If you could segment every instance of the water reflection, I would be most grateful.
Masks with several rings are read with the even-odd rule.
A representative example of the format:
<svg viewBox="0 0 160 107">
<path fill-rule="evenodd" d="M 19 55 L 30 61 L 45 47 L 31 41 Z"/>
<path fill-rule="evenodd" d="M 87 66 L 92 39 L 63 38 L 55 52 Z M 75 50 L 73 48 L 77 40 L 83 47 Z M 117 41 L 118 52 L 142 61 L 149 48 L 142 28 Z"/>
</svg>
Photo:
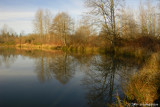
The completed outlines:
<svg viewBox="0 0 160 107">
<path fill-rule="evenodd" d="M 92 61 L 90 61 L 90 69 L 86 74 L 83 80 L 83 85 L 89 90 L 87 94 L 87 96 L 88 102 L 91 107 L 99 107 L 111 104 L 116 101 L 116 93 L 120 91 L 121 97 L 124 97 L 122 93 L 122 85 L 125 80 L 126 82 L 128 78 L 125 78 L 130 75 L 135 72 L 133 71 L 136 69 L 138 69 L 136 65 L 134 65 L 131 63 L 125 62 L 121 60 L 117 59 L 113 56 L 97 56 L 93 58 L 92 57 Z"/>
<path fill-rule="evenodd" d="M 74 59 L 66 53 L 62 54 L 52 54 L 52 57 L 47 57 L 43 55 L 45 54 L 42 54 L 40 58 L 36 60 L 36 71 L 38 75 L 38 77 L 40 80 L 41 81 L 49 80 L 50 79 L 55 78 L 62 84 L 66 84 L 73 76 L 75 72 L 74 68 L 75 66 Z"/>
<path fill-rule="evenodd" d="M 2 65 L 3 63 L 7 65 L 11 65 L 13 63 L 17 60 L 19 60 L 17 56 L 20 55 L 24 57 L 22 58 L 30 59 L 34 60 L 33 72 L 35 73 L 39 81 L 44 84 L 49 82 L 51 80 L 53 84 L 51 85 L 56 85 L 58 84 L 52 81 L 53 80 L 57 79 L 56 80 L 63 86 L 67 86 L 71 89 L 67 91 L 68 95 L 66 93 L 65 99 L 69 99 L 71 96 L 73 102 L 80 101 L 80 98 L 74 95 L 72 91 L 76 91 L 77 95 L 79 93 L 85 96 L 86 97 L 82 99 L 80 103 L 84 106 L 97 107 L 103 107 L 116 101 L 116 93 L 118 92 L 122 100 L 124 97 L 123 91 L 123 87 L 127 81 L 128 81 L 130 76 L 134 74 L 139 68 L 140 65 L 141 67 L 141 62 L 133 61 L 133 59 L 129 60 L 130 59 L 118 58 L 114 56 L 100 55 L 95 55 L 79 54 L 67 53 L 59 51 L 51 52 L 38 51 L 24 50 L 10 50 L 0 49 L 0 64 Z M 62 89 L 65 87 L 61 87 L 61 91 L 66 89 Z M 46 100 L 50 100 L 49 96 Z M 52 99 L 52 101 L 54 100 L 56 99 Z M 77 103 L 76 105 L 73 106 L 77 106 Z M 18 69 L 18 64 L 17 67 Z"/>
<path fill-rule="evenodd" d="M 1 53 L 0 58 L 0 65 L 4 64 L 8 69 L 13 62 L 14 64 L 15 59 L 16 61 L 17 55 L 15 53 L 15 49 L 9 48 L 11 49 L 7 49 L 1 48 L 0 51 L 0 55 Z"/>
</svg>

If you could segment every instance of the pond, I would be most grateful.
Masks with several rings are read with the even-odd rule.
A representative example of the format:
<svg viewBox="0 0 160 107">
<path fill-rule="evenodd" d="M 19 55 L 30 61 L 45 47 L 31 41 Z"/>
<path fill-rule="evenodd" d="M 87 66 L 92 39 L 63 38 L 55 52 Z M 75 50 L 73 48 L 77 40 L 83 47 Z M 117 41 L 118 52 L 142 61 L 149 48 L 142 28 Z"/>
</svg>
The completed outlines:
<svg viewBox="0 0 160 107">
<path fill-rule="evenodd" d="M 117 57 L 110 55 L 95 54 L 75 53 L 68 53 L 60 51 L 56 51 L 50 52 L 34 50 L 27 50 L 5 49 L 1 48 L 0 51 L 0 107 L 105 107 L 112 103 L 116 103 L 117 99 L 117 92 L 119 95 L 120 99 L 124 99 L 124 88 L 128 81 L 130 76 L 137 72 L 139 68 L 140 64 L 132 59 L 128 58 Z"/>
</svg>

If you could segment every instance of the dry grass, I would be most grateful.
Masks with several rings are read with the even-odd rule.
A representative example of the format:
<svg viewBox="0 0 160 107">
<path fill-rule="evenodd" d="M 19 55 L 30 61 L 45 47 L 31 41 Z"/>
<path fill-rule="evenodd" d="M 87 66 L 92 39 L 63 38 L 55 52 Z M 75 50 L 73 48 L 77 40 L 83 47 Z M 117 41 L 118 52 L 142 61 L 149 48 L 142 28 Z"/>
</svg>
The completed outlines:
<svg viewBox="0 0 160 107">
<path fill-rule="evenodd" d="M 153 103 L 157 98 L 158 100 L 159 95 L 158 94 L 158 90 L 159 86 L 158 85 L 160 81 L 157 78 L 160 73 L 159 68 L 160 55 L 157 53 L 153 53 L 155 54 L 152 54 L 150 59 L 148 61 L 138 73 L 132 77 L 127 87 L 126 86 L 126 91 L 125 93 L 127 96 L 129 100 L 135 100 L 139 103 Z"/>
<path fill-rule="evenodd" d="M 22 45 L 18 44 L 16 45 L 17 49 L 18 47 L 32 49 L 51 49 L 57 47 L 56 45 L 50 45 L 48 44 L 40 45 L 26 44 L 20 44 Z"/>
<path fill-rule="evenodd" d="M 123 101 L 120 100 L 118 93 L 117 94 L 117 103 L 115 104 L 109 105 L 109 107 L 130 107 L 130 104 L 126 101 L 125 100 Z"/>
</svg>

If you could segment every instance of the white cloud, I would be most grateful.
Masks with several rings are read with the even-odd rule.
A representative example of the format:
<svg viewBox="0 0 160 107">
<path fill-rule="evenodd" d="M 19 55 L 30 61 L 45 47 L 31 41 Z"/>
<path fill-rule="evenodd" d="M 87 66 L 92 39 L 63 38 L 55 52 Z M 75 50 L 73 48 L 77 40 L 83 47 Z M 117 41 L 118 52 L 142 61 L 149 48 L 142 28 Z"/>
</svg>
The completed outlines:
<svg viewBox="0 0 160 107">
<path fill-rule="evenodd" d="M 0 20 L 11 20 L 23 18 L 30 18 L 34 17 L 34 14 L 36 13 L 32 12 L 0 12 L 1 13 L 0 16 Z"/>
<path fill-rule="evenodd" d="M 0 27 L 1 29 L 3 25 L 6 24 L 11 28 L 17 33 L 19 34 L 20 33 L 23 31 L 26 33 L 30 33 L 34 30 L 31 29 L 33 28 L 32 21 L 34 17 L 34 14 L 36 13 L 32 12 L 1 12 L 0 17 Z"/>
<path fill-rule="evenodd" d="M 19 21 L 12 21 L 0 22 L 0 28 L 2 28 L 4 24 L 8 25 L 10 29 L 11 27 L 15 32 L 19 34 L 23 31 L 25 32 L 23 33 L 32 33 L 33 31 L 33 26 L 32 21 L 28 21 L 30 20 L 26 21 L 21 20 Z"/>
</svg>

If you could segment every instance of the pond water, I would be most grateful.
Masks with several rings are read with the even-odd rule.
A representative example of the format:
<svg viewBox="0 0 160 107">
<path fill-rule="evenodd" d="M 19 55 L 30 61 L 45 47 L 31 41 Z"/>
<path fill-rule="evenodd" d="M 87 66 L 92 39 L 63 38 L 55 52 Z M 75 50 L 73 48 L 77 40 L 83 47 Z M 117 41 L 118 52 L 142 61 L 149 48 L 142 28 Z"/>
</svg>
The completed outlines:
<svg viewBox="0 0 160 107">
<path fill-rule="evenodd" d="M 59 51 L 51 52 L 25 50 L 5 49 L 0 49 L 0 107 L 105 107 L 109 104 L 115 103 L 117 99 L 117 92 L 122 100 L 125 96 L 124 95 L 124 88 L 129 78 L 132 74 L 136 72 L 140 65 L 136 61 L 132 61 L 128 58 L 119 58 L 112 56 L 108 55 L 94 54 L 67 53 Z"/>
</svg>

